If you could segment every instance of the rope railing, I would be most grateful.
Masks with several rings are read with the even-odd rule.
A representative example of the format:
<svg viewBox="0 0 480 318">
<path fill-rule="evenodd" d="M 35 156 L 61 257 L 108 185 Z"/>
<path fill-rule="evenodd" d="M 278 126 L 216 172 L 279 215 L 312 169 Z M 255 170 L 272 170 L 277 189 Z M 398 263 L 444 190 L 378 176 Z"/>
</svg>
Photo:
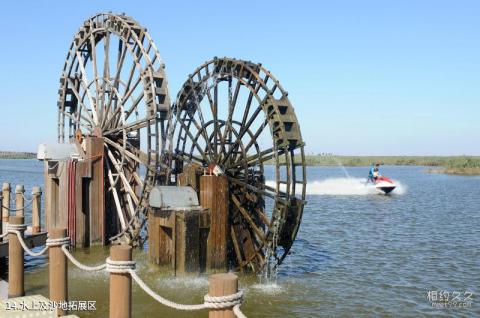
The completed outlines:
<svg viewBox="0 0 480 318">
<path fill-rule="evenodd" d="M 33 252 L 27 245 L 22 234 L 26 228 L 26 224 L 8 224 L 6 228 L 6 233 L 0 235 L 1 238 L 9 234 L 15 234 L 22 248 L 25 252 L 33 257 L 37 257 L 42 255 L 52 247 L 61 247 L 61 250 L 70 261 L 78 268 L 85 271 L 100 271 L 104 270 L 109 273 L 114 274 L 129 274 L 142 290 L 155 300 L 163 305 L 174 309 L 186 311 L 191 311 L 207 309 L 221 309 L 232 308 L 235 315 L 239 318 L 247 318 L 241 311 L 240 307 L 243 302 L 243 290 L 233 294 L 224 296 L 212 296 L 208 294 L 204 296 L 204 302 L 201 304 L 181 304 L 167 299 L 161 296 L 154 291 L 140 278 L 135 270 L 136 265 L 136 261 L 115 261 L 108 257 L 104 263 L 96 266 L 88 266 L 81 263 L 72 255 L 68 249 L 70 242 L 70 237 L 54 238 L 47 238 L 45 247 L 40 252 Z"/>
<path fill-rule="evenodd" d="M 82 270 L 87 271 L 98 271 L 103 270 L 108 266 L 104 263 L 97 266 L 88 266 L 81 263 L 77 260 L 75 258 L 69 251 L 68 249 L 68 245 L 64 244 L 66 245 L 62 245 L 61 249 L 68 259 L 77 267 Z"/>
<path fill-rule="evenodd" d="M 22 194 L 22 196 L 25 202 L 32 203 L 35 198 L 35 196 L 30 197 L 32 198 L 28 198 L 24 195 L 26 194 Z"/>
<path fill-rule="evenodd" d="M 34 252 L 29 248 L 24 240 L 23 235 L 22 235 L 24 230 L 25 231 L 27 227 L 25 224 L 8 224 L 6 227 L 6 232 L 12 234 L 16 234 L 17 238 L 23 249 L 26 253 L 33 257 L 38 257 L 42 255 L 48 250 L 49 246 L 45 246 L 42 250 L 38 252 Z"/>
<path fill-rule="evenodd" d="M 22 207 L 18 208 L 12 208 L 2 205 L 3 208 L 9 210 L 11 212 L 15 212 L 23 210 L 26 208 L 30 207 L 32 205 L 33 201 L 33 199 L 26 202 L 28 203 L 26 204 Z"/>
</svg>

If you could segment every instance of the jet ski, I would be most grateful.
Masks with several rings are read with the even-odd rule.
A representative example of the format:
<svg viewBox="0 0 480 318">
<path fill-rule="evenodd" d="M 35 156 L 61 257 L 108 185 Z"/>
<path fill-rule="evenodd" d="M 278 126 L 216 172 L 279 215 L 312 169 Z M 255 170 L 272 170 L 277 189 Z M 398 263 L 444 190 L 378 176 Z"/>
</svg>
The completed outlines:
<svg viewBox="0 0 480 318">
<path fill-rule="evenodd" d="M 382 176 L 378 176 L 375 181 L 374 184 L 377 190 L 378 190 L 386 194 L 390 193 L 392 191 L 396 188 L 396 184 L 390 179 L 386 177 Z"/>
</svg>

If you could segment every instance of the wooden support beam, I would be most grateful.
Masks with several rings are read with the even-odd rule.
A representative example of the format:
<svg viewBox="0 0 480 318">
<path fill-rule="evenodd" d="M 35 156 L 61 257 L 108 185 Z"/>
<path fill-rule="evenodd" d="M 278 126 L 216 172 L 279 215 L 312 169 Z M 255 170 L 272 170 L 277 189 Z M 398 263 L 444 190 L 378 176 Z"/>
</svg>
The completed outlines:
<svg viewBox="0 0 480 318">
<path fill-rule="evenodd" d="M 226 296 L 236 294 L 238 291 L 238 278 L 235 274 L 231 273 L 221 273 L 219 274 L 214 274 L 209 277 L 209 295 L 214 296 Z M 233 307 L 223 309 L 211 309 L 209 312 L 209 318 L 235 318 Z"/>
<path fill-rule="evenodd" d="M 205 264 L 206 244 L 207 237 L 203 234 L 203 230 L 209 226 L 208 214 L 209 210 L 198 207 L 195 207 L 190 209 L 170 210 L 152 209 L 149 213 L 149 259 L 159 265 L 170 265 L 174 271 L 176 275 L 183 275 L 189 273 L 198 273 L 205 268 Z"/>
<path fill-rule="evenodd" d="M 3 205 L 3 192 L 0 192 L 0 211 L 4 210 L 3 209 L 2 207 Z M 0 235 L 3 234 L 3 217 L 0 217 Z M 3 238 L 1 238 L 0 241 L 1 243 L 3 240 Z"/>
<path fill-rule="evenodd" d="M 41 193 L 41 188 L 37 186 L 36 186 L 32 188 L 32 234 L 36 234 L 41 232 L 41 197 L 42 191 Z"/>
<path fill-rule="evenodd" d="M 49 284 L 50 300 L 57 302 L 67 301 L 68 297 L 68 266 L 67 259 L 64 253 L 61 249 L 61 246 L 51 246 L 49 249 Z M 67 236 L 67 228 L 60 229 L 58 228 L 52 228 L 49 233 L 50 238 L 55 239 L 63 238 Z M 67 315 L 67 310 L 63 310 L 58 307 L 57 312 L 58 316 L 62 316 Z"/>
<path fill-rule="evenodd" d="M 128 318 L 132 317 L 132 279 L 129 273 L 110 273 L 110 297 L 109 318 Z M 117 245 L 110 248 L 110 259 L 113 261 L 132 261 L 132 247 L 128 245 Z"/>
<path fill-rule="evenodd" d="M 8 297 L 11 298 L 20 297 L 25 295 L 24 280 L 24 252 L 22 247 L 16 234 L 12 233 L 8 237 L 9 242 L 8 267 L 8 278 L 9 282 Z M 18 225 L 24 224 L 24 216 L 11 216 L 8 223 Z M 23 230 L 21 230 L 21 234 L 23 237 Z"/>
<path fill-rule="evenodd" d="M 10 211 L 9 212 L 10 204 L 10 198 L 11 188 L 10 183 L 3 183 L 2 190 L 3 197 L 2 214 L 3 223 L 5 224 L 8 223 L 9 219 Z"/>
<path fill-rule="evenodd" d="M 200 177 L 200 206 L 210 209 L 210 218 L 211 222 L 207 245 L 207 269 L 212 269 L 227 270 L 227 253 L 228 237 L 230 236 L 228 215 L 229 201 L 228 181 L 226 176 L 205 175 Z"/>
<path fill-rule="evenodd" d="M 16 205 L 16 216 L 24 216 L 24 208 L 25 204 L 24 199 L 24 191 L 25 193 L 24 186 L 22 185 L 17 185 L 15 189 Z"/>
<path fill-rule="evenodd" d="M 104 142 L 103 138 L 93 137 L 87 137 L 86 140 L 87 158 L 90 158 L 91 162 L 91 177 L 89 193 L 90 218 L 90 243 L 100 243 L 105 245 L 108 240 L 106 240 L 105 225 L 105 199 L 104 168 L 103 155 L 104 157 Z"/>
</svg>

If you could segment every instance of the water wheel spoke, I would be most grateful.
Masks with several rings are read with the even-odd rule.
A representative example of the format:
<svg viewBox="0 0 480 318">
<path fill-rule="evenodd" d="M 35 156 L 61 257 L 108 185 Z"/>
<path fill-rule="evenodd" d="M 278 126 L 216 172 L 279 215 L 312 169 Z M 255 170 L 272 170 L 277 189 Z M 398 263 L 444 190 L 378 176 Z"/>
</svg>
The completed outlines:
<svg viewBox="0 0 480 318">
<path fill-rule="evenodd" d="M 253 191 L 261 195 L 264 195 L 273 199 L 283 201 L 283 199 L 282 198 L 277 196 L 276 191 L 274 188 L 268 187 L 265 185 L 261 185 L 266 189 L 262 190 L 256 186 L 252 185 L 240 180 L 230 177 L 228 177 L 230 183 L 231 182 L 232 183 Z M 268 190 L 270 191 L 265 191 Z"/>
<path fill-rule="evenodd" d="M 240 132 L 238 137 L 229 150 L 227 154 L 226 159 L 224 159 L 224 163 L 226 160 L 232 153 L 233 152 L 237 150 L 240 143 L 244 135 L 250 128 L 250 127 L 262 110 L 261 106 L 258 106 L 257 108 L 246 124 L 242 128 Z"/>
<path fill-rule="evenodd" d="M 158 92 L 158 74 L 163 74 L 163 66 L 157 50 L 146 30 L 131 18 L 109 13 L 101 13 L 87 20 L 75 37 L 66 58 L 60 83 L 60 99 L 58 133 L 60 141 L 73 139 L 79 128 L 86 133 L 85 140 L 96 138 L 104 141 L 104 158 L 105 200 L 112 206 L 106 212 L 106 216 L 110 215 L 121 224 L 120 233 L 107 233 L 115 238 L 122 236 L 136 239 L 140 233 L 139 212 L 145 217 L 145 201 L 156 180 L 160 169 L 159 156 L 161 149 L 160 140 L 165 139 L 163 128 L 165 124 L 154 104 L 160 96 L 169 100 L 167 87 L 163 85 L 162 92 Z"/>
<path fill-rule="evenodd" d="M 292 193 L 303 201 L 305 194 L 305 163 L 303 144 L 295 115 L 287 94 L 272 75 L 260 64 L 226 58 L 216 59 L 207 62 L 197 69 L 185 82 L 172 109 L 172 113 L 177 115 L 169 118 L 167 163 L 172 166 L 168 170 L 172 175 L 171 181 L 178 181 L 185 164 L 197 164 L 203 166 L 214 164 L 223 171 L 228 180 L 229 194 L 230 243 L 232 247 L 231 255 L 236 258 L 236 262 L 241 269 L 251 268 L 256 271 L 267 265 L 272 266 L 279 266 L 289 249 L 277 249 L 278 242 L 291 244 L 296 235 L 300 220 L 297 209 L 289 209 L 292 203 L 290 199 L 292 189 L 302 194 Z M 265 181 L 267 171 L 264 167 L 268 162 L 275 165 L 272 178 L 274 186 Z M 272 200 L 273 204 L 266 204 L 265 199 Z M 265 206 L 273 210 L 267 213 Z M 301 171 L 296 168 L 303 167 Z"/>
<path fill-rule="evenodd" d="M 178 150 L 176 153 L 172 153 L 170 154 L 173 158 L 178 159 L 185 162 L 189 164 L 192 163 L 196 163 L 202 165 L 204 159 L 199 157 L 197 157 L 191 154 L 188 154 L 184 152 Z"/>
<path fill-rule="evenodd" d="M 192 142 L 192 147 L 195 147 L 200 153 L 204 160 L 208 161 L 207 156 L 205 153 L 196 141 L 192 134 L 191 133 L 188 126 L 181 120 L 179 119 L 177 119 L 177 123 L 181 123 L 180 124 L 185 132 Z"/>
<path fill-rule="evenodd" d="M 237 258 L 237 262 L 242 270 L 245 265 L 245 262 L 242 257 L 242 255 L 239 244 L 237 240 L 237 236 L 234 229 L 234 226 L 231 226 L 231 238 L 233 243 L 234 249 Z"/>
<path fill-rule="evenodd" d="M 119 196 L 116 187 L 116 182 L 114 181 L 112 172 L 108 162 L 108 160 L 106 160 L 107 168 L 107 174 L 109 182 L 111 186 L 113 196 L 116 208 L 117 214 L 119 218 L 121 225 L 122 230 L 126 228 L 126 224 L 124 215 L 123 214 L 123 210 L 121 206 Z"/>
<path fill-rule="evenodd" d="M 71 78 L 67 78 L 67 82 L 70 84 L 70 88 L 74 94 L 77 100 L 81 107 L 88 116 L 89 117 L 88 120 L 91 124 L 92 126 L 96 124 L 95 123 L 93 116 L 93 112 L 90 110 L 88 108 L 84 103 L 83 100 L 84 99 L 80 97 L 80 93 L 79 92 L 75 86 Z"/>
<path fill-rule="evenodd" d="M 120 165 L 120 164 L 114 156 L 111 150 L 107 147 L 107 154 L 113 164 L 114 167 L 123 182 L 125 188 L 128 192 L 135 203 L 135 205 L 139 205 L 139 200 L 130 185 Z"/>
<path fill-rule="evenodd" d="M 85 128 L 89 131 L 91 132 L 92 131 L 92 127 L 90 123 L 90 125 L 88 125 L 84 122 L 82 122 L 79 118 L 75 117 L 71 114 L 65 111 L 62 111 L 62 114 L 66 116 L 72 120 L 80 126 L 84 127 Z M 88 124 L 88 120 L 84 117 L 79 115 L 81 114 L 79 113 L 78 112 L 79 116 L 77 116 L 82 118 L 80 119 L 84 119 Z"/>
<path fill-rule="evenodd" d="M 231 196 L 232 201 L 236 206 L 250 226 L 258 238 L 264 243 L 266 242 L 266 238 L 264 232 L 260 229 L 257 226 L 251 217 L 249 213 L 241 204 L 237 197 L 233 194 Z"/>
<path fill-rule="evenodd" d="M 218 83 L 216 79 L 215 78 L 214 89 L 213 106 L 213 110 L 212 115 L 213 113 L 214 127 L 214 148 L 215 150 L 214 155 L 214 159 L 216 162 L 218 156 L 217 151 L 218 151 L 218 147 L 217 132 L 219 131 L 218 122 Z"/>
<path fill-rule="evenodd" d="M 253 209 L 257 214 L 265 225 L 268 227 L 271 227 L 270 220 L 261 208 L 257 207 Z"/>
<path fill-rule="evenodd" d="M 201 125 L 197 122 L 193 116 L 189 116 L 189 119 L 194 125 L 197 130 L 197 135 L 195 138 L 195 143 L 199 142 L 198 141 L 198 136 L 202 135 L 201 136 L 203 137 L 206 144 L 206 150 L 208 154 L 210 154 L 214 153 L 214 149 L 213 151 L 212 146 L 209 142 L 209 139 L 203 125 Z M 212 158 L 211 155 L 210 158 Z"/>
<path fill-rule="evenodd" d="M 127 47 L 122 45 L 123 42 L 119 38 L 119 50 L 118 55 L 116 72 L 112 87 L 116 92 L 117 96 L 120 96 L 118 90 L 121 72 L 124 60 L 126 55 Z M 112 106 L 112 103 L 115 99 L 114 108 L 115 109 L 117 108 L 118 98 L 113 98 L 113 94 L 110 94 L 109 102 L 108 103 L 105 110 L 105 114 L 102 121 L 102 128 L 105 124 L 105 122 Z M 123 102 L 120 103 L 123 104 Z"/>
<path fill-rule="evenodd" d="M 123 131 L 128 134 L 130 132 L 136 131 L 151 125 L 151 122 L 155 120 L 156 116 L 151 116 L 153 117 L 148 117 L 140 119 L 122 126 L 111 129 L 104 132 L 104 135 L 112 135 L 119 132 Z"/>
<path fill-rule="evenodd" d="M 130 87 L 130 78 L 125 87 L 126 92 L 124 95 L 123 100 L 126 102 L 131 96 L 135 91 L 140 83 L 141 83 L 141 78 L 140 74 L 131 89 Z M 143 98 L 144 94 L 142 92 L 132 103 L 129 109 L 125 111 L 125 119 L 126 121 L 135 110 L 138 106 Z M 121 107 L 117 107 L 112 113 L 111 117 L 105 122 L 104 126 L 109 127 L 114 119 L 118 117 L 119 114 L 122 109 Z M 136 69 L 136 65 L 134 62 L 133 64 L 131 76 L 133 76 Z"/>
<path fill-rule="evenodd" d="M 125 120 L 127 120 L 130 116 L 137 108 L 140 103 L 143 99 L 144 97 L 144 93 L 140 94 L 132 101 L 132 104 L 129 109 L 125 111 Z"/>
<path fill-rule="evenodd" d="M 90 41 L 91 53 L 90 55 L 92 60 L 92 66 L 94 79 L 95 83 L 96 93 L 96 100 L 98 100 L 98 95 L 101 90 L 99 85 L 98 78 L 97 60 L 96 57 L 97 56 L 96 51 L 95 37 L 92 33 L 89 38 Z"/>
<path fill-rule="evenodd" d="M 147 161 L 140 159 L 140 157 L 125 149 L 120 145 L 119 145 L 113 141 L 106 137 L 104 137 L 104 141 L 108 144 L 116 148 L 116 150 L 132 159 L 145 167 L 149 170 L 155 171 L 155 168 L 151 167 L 148 163 Z"/>
<path fill-rule="evenodd" d="M 80 81 L 81 84 L 84 88 L 84 92 L 85 92 L 90 104 L 92 108 L 92 113 L 94 125 L 99 123 L 99 116 L 96 103 L 94 103 L 93 99 L 90 93 L 86 71 L 84 66 L 83 59 L 80 54 L 79 50 L 76 50 L 76 54 L 81 74 Z M 79 99 L 82 100 L 84 99 Z"/>
<path fill-rule="evenodd" d="M 260 165 L 272 159 L 276 156 L 278 156 L 284 153 L 282 149 L 276 153 L 274 147 L 258 152 L 255 154 L 247 157 L 241 158 L 232 164 L 227 166 L 226 169 L 234 169 L 243 166 L 253 166 Z"/>
</svg>

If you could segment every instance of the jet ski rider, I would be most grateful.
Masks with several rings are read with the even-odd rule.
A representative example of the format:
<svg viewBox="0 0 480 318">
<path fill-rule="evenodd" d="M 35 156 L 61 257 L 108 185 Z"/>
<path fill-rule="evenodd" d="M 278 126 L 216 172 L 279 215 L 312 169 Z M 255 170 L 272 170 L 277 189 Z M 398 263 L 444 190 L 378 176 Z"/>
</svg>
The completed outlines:
<svg viewBox="0 0 480 318">
<path fill-rule="evenodd" d="M 369 173 L 368 177 L 368 181 L 375 183 L 377 179 L 380 175 L 379 170 L 379 166 L 381 166 L 377 163 L 373 165 L 372 166 Z"/>
</svg>

